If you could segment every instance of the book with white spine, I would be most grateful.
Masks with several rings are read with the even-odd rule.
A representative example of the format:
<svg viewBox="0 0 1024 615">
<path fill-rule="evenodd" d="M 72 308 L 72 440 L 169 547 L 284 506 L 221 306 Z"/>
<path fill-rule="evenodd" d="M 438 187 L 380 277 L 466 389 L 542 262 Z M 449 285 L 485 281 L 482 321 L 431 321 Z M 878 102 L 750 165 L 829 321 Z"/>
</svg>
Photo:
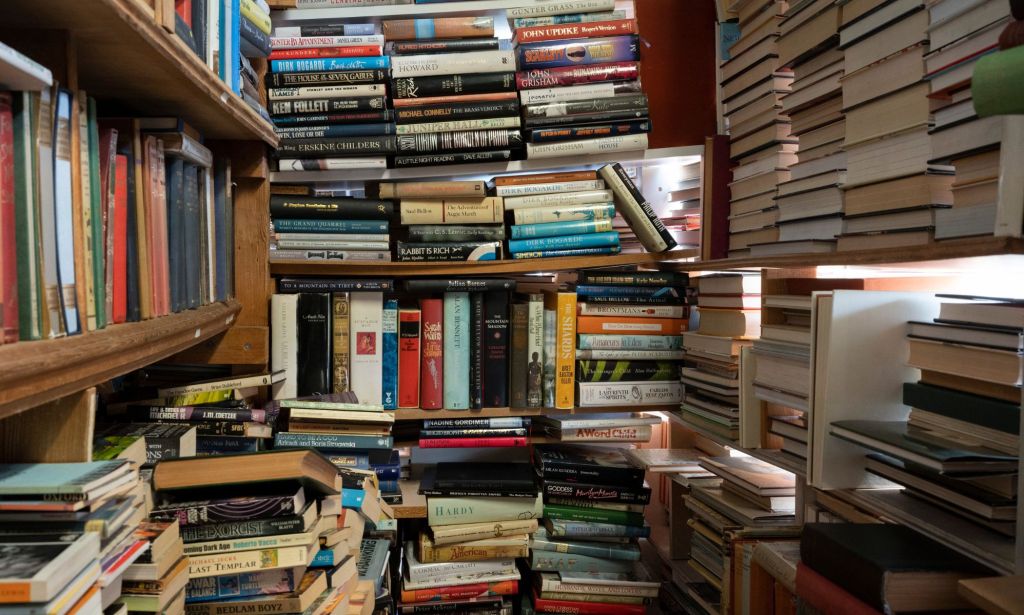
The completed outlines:
<svg viewBox="0 0 1024 615">
<path fill-rule="evenodd" d="M 527 158 L 532 159 L 554 158 L 566 156 L 585 155 L 642 150 L 648 149 L 648 134 L 624 135 L 623 136 L 605 137 L 595 139 L 539 144 L 527 143 Z"/>
<path fill-rule="evenodd" d="M 534 4 L 521 7 L 508 9 L 507 14 L 509 18 L 544 16 L 598 12 L 613 11 L 615 7 L 615 0 L 570 0 L 564 1 L 539 0 Z M 298 0 L 302 2 L 311 0 Z M 330 0 L 317 0 L 323 2 Z"/>
<path fill-rule="evenodd" d="M 448 53 L 427 55 L 395 56 L 390 63 L 393 78 L 471 73 L 515 72 L 516 68 L 515 52 L 511 50 L 489 50 L 460 53 Z"/>
<path fill-rule="evenodd" d="M 541 88 L 519 91 L 521 104 L 525 105 L 597 99 L 602 98 L 609 98 L 621 93 L 634 93 L 642 91 L 637 82 L 607 82 L 564 87 Z"/>
<path fill-rule="evenodd" d="M 350 380 L 353 391 L 361 403 L 374 404 L 382 404 L 382 362 L 383 292 L 355 292 L 350 294 Z"/>
<path fill-rule="evenodd" d="M 272 49 L 288 49 L 311 48 L 357 46 L 372 45 L 385 45 L 385 39 L 383 35 L 365 35 L 361 36 L 280 36 L 271 37 L 270 42 Z M 274 34 L 281 30 L 277 29 Z"/>
<path fill-rule="evenodd" d="M 349 85 L 311 86 L 281 88 L 268 88 L 268 100 L 292 100 L 322 98 L 359 97 L 386 96 L 386 86 L 382 84 L 357 84 Z"/>
<path fill-rule="evenodd" d="M 296 327 L 297 317 L 297 294 L 274 294 L 271 301 L 271 370 L 284 372 L 284 378 L 272 386 L 272 394 L 274 399 L 289 399 L 297 396 L 297 331 Z"/>
<path fill-rule="evenodd" d="M 395 134 L 400 135 L 420 134 L 444 132 L 452 132 L 466 130 L 483 130 L 513 128 L 520 128 L 521 120 L 517 115 L 508 117 L 482 118 L 436 122 L 396 125 Z"/>
<path fill-rule="evenodd" d="M 509 197 L 533 195 L 588 191 L 593 190 L 605 190 L 605 181 L 598 179 L 594 180 L 588 180 L 531 184 L 500 186 L 496 186 L 496 195 L 504 197 Z"/>
<path fill-rule="evenodd" d="M 528 195 L 516 197 L 508 197 L 504 199 L 504 206 L 506 211 L 522 208 L 563 206 L 582 205 L 611 202 L 613 198 L 612 190 L 589 190 L 587 191 Z"/>
</svg>

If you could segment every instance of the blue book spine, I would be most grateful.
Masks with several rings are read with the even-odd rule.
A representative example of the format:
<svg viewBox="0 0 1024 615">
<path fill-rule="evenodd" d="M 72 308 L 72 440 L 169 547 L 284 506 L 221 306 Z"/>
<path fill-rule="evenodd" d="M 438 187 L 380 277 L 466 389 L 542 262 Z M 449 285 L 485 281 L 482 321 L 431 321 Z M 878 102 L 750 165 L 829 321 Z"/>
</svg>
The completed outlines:
<svg viewBox="0 0 1024 615">
<path fill-rule="evenodd" d="M 521 252 L 512 254 L 512 259 L 525 259 L 574 256 L 584 256 L 601 255 L 618 254 L 622 249 L 618 246 L 598 248 L 586 248 L 563 250 L 541 250 L 525 252 Z"/>
<path fill-rule="evenodd" d="M 240 0 L 231 0 L 230 13 L 230 28 L 227 39 L 229 43 L 228 64 L 226 68 L 230 86 L 233 92 L 237 95 L 241 95 L 241 50 L 240 33 L 241 23 Z"/>
<path fill-rule="evenodd" d="M 579 334 L 577 348 L 581 350 L 609 349 L 614 350 L 677 350 L 682 348 L 682 336 L 654 335 L 609 335 Z"/>
<path fill-rule="evenodd" d="M 318 551 L 310 565 L 310 567 L 333 567 L 335 564 L 334 552 L 331 550 L 323 549 Z"/>
<path fill-rule="evenodd" d="M 671 297 L 677 298 L 685 296 L 685 291 L 673 286 L 659 287 L 591 285 L 584 284 L 576 286 L 576 292 L 578 296 L 615 297 L 648 297 L 652 298 Z"/>
<path fill-rule="evenodd" d="M 619 234 L 615 231 L 595 233 L 530 239 L 509 240 L 509 251 L 514 254 L 524 252 L 551 250 L 568 250 L 584 248 L 596 248 L 615 247 L 619 246 Z"/>
<path fill-rule="evenodd" d="M 469 384 L 470 366 L 469 362 L 470 346 L 470 302 L 469 293 L 463 292 L 445 293 L 444 304 L 444 316 L 443 329 L 444 333 L 443 366 L 444 406 L 448 409 L 468 409 L 470 401 L 469 396 Z"/>
<path fill-rule="evenodd" d="M 536 68 L 549 68 L 586 65 L 614 62 L 633 61 L 640 59 L 639 36 L 632 35 L 598 38 L 551 41 L 521 44 L 518 48 L 519 69 Z"/>
<path fill-rule="evenodd" d="M 612 543 L 605 543 L 590 541 L 550 541 L 542 527 L 531 539 L 531 548 L 543 551 L 556 551 L 609 559 L 636 561 L 640 559 L 640 551 L 637 545 L 632 543 L 623 545 Z"/>
<path fill-rule="evenodd" d="M 276 435 L 274 440 L 275 448 L 301 448 L 334 449 L 346 450 L 351 449 L 391 449 L 393 444 L 393 438 L 389 436 L 376 436 L 333 434 L 316 434 L 281 432 Z"/>
<path fill-rule="evenodd" d="M 372 23 L 356 23 L 352 24 L 343 24 L 343 31 L 345 36 L 354 36 L 371 35 L 375 34 L 375 25 Z"/>
<path fill-rule="evenodd" d="M 634 526 L 592 522 L 555 519 L 550 521 L 550 535 L 557 537 L 576 538 L 597 537 L 646 537 L 650 535 L 650 526 Z"/>
<path fill-rule="evenodd" d="M 511 227 L 511 239 L 539 238 L 585 234 L 612 231 L 612 219 L 607 219 L 588 221 L 572 221 L 517 225 Z"/>
<path fill-rule="evenodd" d="M 337 233 L 360 234 L 380 234 L 389 232 L 389 225 L 388 221 L 362 220 L 346 220 L 326 219 L 322 220 L 310 219 L 290 219 L 274 218 L 273 223 L 275 231 L 280 232 Z"/>
<path fill-rule="evenodd" d="M 400 493 L 399 482 L 398 480 L 379 480 L 379 486 L 381 493 Z"/>
<path fill-rule="evenodd" d="M 529 562 L 529 568 L 533 571 L 554 571 L 600 573 L 627 573 L 633 570 L 635 563 L 628 560 L 616 560 L 572 553 L 565 553 L 539 550 L 531 550 Z"/>
<path fill-rule="evenodd" d="M 315 126 L 279 128 L 275 130 L 280 138 L 324 138 L 358 136 L 374 136 L 395 134 L 395 124 L 389 123 L 370 123 L 366 124 L 340 124 L 328 126 Z"/>
<path fill-rule="evenodd" d="M 372 469 L 375 473 L 379 481 L 392 480 L 396 480 L 400 478 L 400 472 L 401 474 L 400 466 L 392 465 L 383 465 L 379 466 L 372 466 Z"/>
<path fill-rule="evenodd" d="M 374 56 L 370 57 L 330 58 L 271 60 L 271 68 L 272 72 L 323 72 L 349 70 L 376 69 L 386 69 L 390 67 L 390 58 L 386 56 Z"/>
<path fill-rule="evenodd" d="M 365 491 L 361 489 L 342 488 L 342 508 L 358 509 L 361 508 L 365 498 Z"/>
<path fill-rule="evenodd" d="M 398 371 L 398 300 L 387 300 L 383 309 L 382 327 L 382 404 L 385 409 L 392 410 L 397 409 Z"/>
<path fill-rule="evenodd" d="M 302 576 L 301 569 L 286 568 L 267 571 L 223 575 L 190 579 L 186 588 L 186 602 L 191 603 L 215 601 L 227 599 L 291 592 L 295 590 Z"/>
<path fill-rule="evenodd" d="M 577 13 L 539 17 L 531 17 L 515 18 L 513 21 L 513 28 L 516 29 L 526 27 L 582 23 L 595 20 L 592 17 L 608 15 L 607 19 L 625 19 L 626 15 L 624 11 L 615 11 L 608 13 Z"/>
</svg>

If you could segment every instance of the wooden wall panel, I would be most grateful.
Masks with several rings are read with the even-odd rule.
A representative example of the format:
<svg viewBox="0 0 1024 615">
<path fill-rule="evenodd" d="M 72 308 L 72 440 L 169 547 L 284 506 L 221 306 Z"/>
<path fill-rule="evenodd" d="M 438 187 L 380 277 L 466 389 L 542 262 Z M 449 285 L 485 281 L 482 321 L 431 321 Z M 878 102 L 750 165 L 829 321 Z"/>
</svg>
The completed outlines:
<svg viewBox="0 0 1024 615">
<path fill-rule="evenodd" d="M 650 114 L 653 130 L 650 136 L 650 148 L 658 148 L 704 144 L 704 138 L 716 133 L 715 92 L 715 8 L 713 0 L 635 0 L 639 30 L 641 34 L 642 54 L 641 74 L 644 88 L 650 99 Z"/>
</svg>

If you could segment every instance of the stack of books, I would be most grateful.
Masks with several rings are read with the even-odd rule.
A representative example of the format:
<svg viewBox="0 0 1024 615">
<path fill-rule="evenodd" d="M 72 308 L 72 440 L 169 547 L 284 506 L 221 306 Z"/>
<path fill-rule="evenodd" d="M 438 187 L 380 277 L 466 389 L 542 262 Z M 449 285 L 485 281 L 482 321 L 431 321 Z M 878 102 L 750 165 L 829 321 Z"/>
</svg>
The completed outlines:
<svg viewBox="0 0 1024 615">
<path fill-rule="evenodd" d="M 509 9 L 508 14 L 512 21 L 520 71 L 516 77 L 523 109 L 524 127 L 528 130 L 527 157 L 534 159 L 647 149 L 649 128 L 648 103 L 639 80 L 640 47 L 636 20 L 614 14 L 615 18 L 606 20 L 604 10 L 614 7 L 614 2 L 587 2 L 580 4 L 579 22 L 523 26 L 517 24 L 538 21 L 569 9 L 557 4 L 530 6 Z"/>
<path fill-rule="evenodd" d="M 515 561 L 528 555 L 530 535 L 537 531 L 542 502 L 535 483 L 533 469 L 529 463 L 439 463 L 427 469 L 420 483 L 420 492 L 427 496 L 427 527 L 405 545 L 406 561 L 400 596 L 401 612 L 416 612 L 425 605 L 442 604 L 445 611 L 462 611 L 467 603 L 479 605 L 483 612 L 503 612 L 510 607 L 511 596 L 519 594 L 521 576 Z"/>
<path fill-rule="evenodd" d="M 822 252 L 835 250 L 835 236 L 843 231 L 843 197 L 841 187 L 845 177 L 846 159 L 843 150 L 844 120 L 840 81 L 843 75 L 843 52 L 836 47 L 840 41 L 837 32 L 841 8 L 833 3 L 824 6 L 820 3 L 793 3 L 780 24 L 781 35 L 777 46 L 780 64 L 791 68 L 794 76 L 791 92 L 782 98 L 782 110 L 790 119 L 790 135 L 799 139 L 798 162 L 789 167 L 789 180 L 778 184 L 776 199 L 779 227 L 779 244 L 751 248 L 751 255 L 785 252 Z"/>
<path fill-rule="evenodd" d="M 396 152 L 393 117 L 387 106 L 386 81 L 390 59 L 383 54 L 383 37 L 372 32 L 356 35 L 345 35 L 345 26 L 326 25 L 317 27 L 318 36 L 309 36 L 302 32 L 282 32 L 279 27 L 271 40 L 270 73 L 266 78 L 271 116 L 280 139 L 277 151 L 279 170 L 315 170 L 387 168 L 387 156 Z"/>
<path fill-rule="evenodd" d="M 790 179 L 789 167 L 796 162 L 797 139 L 792 134 L 789 119 L 782 110 L 780 96 L 790 91 L 794 74 L 780 61 L 778 46 L 781 16 L 788 6 L 786 2 L 774 0 L 759 0 L 743 3 L 738 12 L 741 37 L 727 50 L 728 58 L 720 68 L 721 86 L 720 94 L 730 133 L 730 157 L 736 164 L 731 185 L 729 256 L 748 254 L 751 245 L 778 241 L 779 231 L 776 225 L 779 214 L 774 202 L 777 185 Z"/>
<path fill-rule="evenodd" d="M 270 209 L 273 231 L 269 258 L 281 260 L 334 260 L 391 261 L 389 221 L 394 211 L 393 203 L 387 200 L 326 196 L 310 196 L 304 189 L 283 195 L 284 189 L 277 187 L 271 197 Z"/>
<path fill-rule="evenodd" d="M 621 442 L 644 443 L 650 441 L 653 425 L 659 425 L 661 421 L 660 417 L 637 413 L 590 413 L 583 415 L 553 414 L 535 417 L 533 423 L 536 432 L 542 433 L 549 438 L 564 442 L 589 442 L 616 443 Z"/>
<path fill-rule="evenodd" d="M 495 447 L 523 447 L 528 446 L 531 423 L 530 418 L 516 417 L 495 417 L 489 418 L 444 419 L 426 419 L 422 421 L 422 427 L 418 433 L 418 447 L 423 448 L 472 448 Z"/>
<path fill-rule="evenodd" d="M 180 525 L 178 519 L 146 521 L 139 525 L 134 534 L 135 539 L 148 547 L 136 561 L 125 570 L 120 601 L 131 612 L 168 613 L 182 611 L 189 596 L 186 588 L 189 577 L 189 559 L 186 554 L 180 532 Z"/>
<path fill-rule="evenodd" d="M 330 546 L 339 529 L 341 479 L 336 468 L 320 455 L 310 451 L 277 451 L 253 455 L 239 455 L 162 461 L 153 472 L 153 485 L 158 495 L 154 516 L 179 524 L 187 560 L 187 602 L 201 612 L 221 612 L 230 608 L 272 609 L 297 614 L 311 608 L 318 612 L 334 612 L 325 605 L 340 603 L 356 573 L 355 557 Z"/>
<path fill-rule="evenodd" d="M 678 182 L 666 196 L 664 204 L 651 203 L 655 212 L 678 245 L 690 249 L 700 248 L 700 231 L 702 227 L 702 181 L 703 166 L 701 161 L 682 166 L 682 174 Z M 613 219 L 613 225 L 619 228 L 621 248 L 626 252 L 639 252 L 642 246 L 632 229 L 625 225 L 624 219 Z"/>
<path fill-rule="evenodd" d="M 929 136 L 930 114 L 929 85 L 923 81 L 925 69 L 921 58 L 927 52 L 930 39 L 928 11 L 923 9 L 924 2 L 905 2 L 872 12 L 843 7 L 840 39 L 844 49 L 843 105 L 846 113 L 846 131 L 845 144 L 847 163 L 845 194 L 846 229 L 837 242 L 838 250 L 871 249 L 925 244 L 932 240 L 937 206 L 949 205 L 952 167 L 936 165 Z"/>
<path fill-rule="evenodd" d="M 935 212 L 935 239 L 941 239 L 992 234 L 996 227 L 1002 129 L 1002 118 L 995 116 L 978 119 L 974 106 L 971 87 L 973 70 L 979 59 L 998 50 L 999 36 L 1011 19 L 1008 6 L 994 2 L 964 5 L 948 1 L 929 4 L 929 52 L 924 59 L 926 78 L 929 82 L 934 124 L 931 134 L 933 156 L 940 161 L 946 161 L 956 169 L 952 188 L 952 207 Z"/>
<path fill-rule="evenodd" d="M 922 370 L 920 382 L 904 384 L 903 403 L 911 408 L 907 420 L 875 421 L 858 420 L 838 421 L 831 425 L 831 434 L 875 451 L 867 456 L 866 471 L 904 486 L 903 496 L 925 501 L 1007 537 L 1016 535 L 1017 492 L 1015 487 L 1019 449 L 1019 399 L 1022 367 L 1020 335 L 1024 328 L 1021 303 L 973 302 L 943 302 L 935 322 L 912 322 L 909 326 L 910 365 Z"/>
<path fill-rule="evenodd" d="M 397 152 L 393 166 L 400 168 L 474 162 L 502 162 L 521 156 L 522 141 L 518 102 L 515 98 L 515 59 L 511 50 L 500 48 L 500 42 L 494 36 L 494 18 L 487 16 L 465 16 L 383 21 L 382 27 L 391 57 L 392 93 L 398 125 Z"/>
<path fill-rule="evenodd" d="M 575 287 L 578 301 L 576 368 L 577 406 L 676 405 L 682 401 L 682 387 L 679 382 L 679 369 L 684 355 L 682 334 L 687 330 L 689 314 L 686 295 L 689 279 L 686 274 L 647 272 L 620 272 L 608 270 L 583 270 Z"/>
<path fill-rule="evenodd" d="M 137 539 L 135 532 L 146 513 L 144 485 L 139 478 L 138 468 L 126 459 L 83 463 L 7 464 L 0 466 L 4 477 L 0 482 L 0 551 L 4 552 L 0 586 L 8 606 L 28 612 L 98 612 L 121 598 L 126 571 L 148 548 L 147 542 Z"/>
<path fill-rule="evenodd" d="M 232 45 L 237 44 L 239 66 L 238 71 L 238 81 L 239 93 L 244 102 L 267 120 L 271 119 L 265 106 L 264 97 L 260 95 L 261 86 L 260 77 L 251 59 L 266 59 L 271 53 L 271 41 L 270 37 L 272 25 L 269 6 L 265 0 L 239 0 L 238 32 L 234 34 Z M 199 1 L 176 3 L 176 10 L 190 5 L 193 13 L 205 7 L 216 3 Z M 220 51 L 210 51 L 215 56 L 219 56 Z M 201 58 L 204 53 L 197 49 Z M 230 28 L 236 24 L 232 19 Z M 215 19 L 211 24 L 218 24 Z M 217 20 L 222 18 L 217 14 Z"/>
<path fill-rule="evenodd" d="M 760 334 L 760 277 L 756 275 L 724 274 L 697 277 L 699 325 L 698 331 L 683 333 L 683 345 L 686 352 L 686 366 L 681 369 L 681 378 L 684 388 L 684 399 L 681 405 L 683 418 L 689 423 L 723 438 L 735 441 L 739 432 L 739 400 L 741 385 L 741 349 L 751 346 L 751 340 Z"/>
<path fill-rule="evenodd" d="M 452 181 L 400 184 L 382 184 L 381 197 L 397 199 L 400 222 L 407 230 L 406 240 L 398 242 L 396 248 L 397 259 L 401 261 L 485 261 L 501 259 L 505 230 L 504 225 L 505 203 L 501 196 L 487 196 L 485 183 L 476 181 Z"/>
<path fill-rule="evenodd" d="M 586 613 L 593 609 L 616 609 L 599 612 L 632 613 L 642 614 L 647 611 L 635 594 L 628 600 L 610 596 L 608 591 L 589 596 L 562 596 L 543 588 L 544 574 L 550 581 L 555 573 L 593 574 L 600 577 L 605 574 L 620 575 L 624 586 L 644 578 L 637 539 L 649 536 L 650 532 L 644 521 L 644 508 L 650 501 L 651 492 L 644 479 L 644 470 L 633 465 L 620 451 L 608 448 L 592 448 L 560 445 L 535 447 L 533 456 L 536 472 L 541 479 L 544 497 L 543 526 L 532 538 L 529 567 L 537 582 L 532 597 L 536 612 L 566 612 L 567 607 Z"/>
</svg>

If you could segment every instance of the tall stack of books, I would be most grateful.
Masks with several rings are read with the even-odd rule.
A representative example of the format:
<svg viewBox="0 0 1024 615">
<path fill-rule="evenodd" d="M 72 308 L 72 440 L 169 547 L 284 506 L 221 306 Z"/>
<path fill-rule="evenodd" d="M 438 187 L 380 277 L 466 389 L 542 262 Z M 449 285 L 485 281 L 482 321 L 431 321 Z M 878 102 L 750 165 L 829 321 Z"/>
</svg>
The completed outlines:
<svg viewBox="0 0 1024 615">
<path fill-rule="evenodd" d="M 777 46 L 780 65 L 791 67 L 794 77 L 790 92 L 782 98 L 782 110 L 790 119 L 790 135 L 799 139 L 798 162 L 789 167 L 789 179 L 778 185 L 776 199 L 778 210 L 779 244 L 751 248 L 751 255 L 756 256 L 765 252 L 813 252 L 832 251 L 835 246 L 835 236 L 843 232 L 843 197 L 841 186 L 845 177 L 846 159 L 842 150 L 844 129 L 843 106 L 840 81 L 843 75 L 843 52 L 835 46 L 840 42 L 837 33 L 841 8 L 833 3 L 793 3 L 780 25 L 780 36 Z"/>
<path fill-rule="evenodd" d="M 559 613 L 574 608 L 581 612 L 646 613 L 643 597 L 638 590 L 628 598 L 604 590 L 588 596 L 576 595 L 566 596 L 544 586 L 544 581 L 553 582 L 557 574 L 586 574 L 619 581 L 623 586 L 639 590 L 645 575 L 641 564 L 637 538 L 649 536 L 650 528 L 645 525 L 643 510 L 650 501 L 651 492 L 644 479 L 644 470 L 631 464 L 621 452 L 610 448 L 591 448 L 560 445 L 535 447 L 533 455 L 536 472 L 541 480 L 544 500 L 543 527 L 532 537 L 529 567 L 535 578 L 532 600 L 536 612 Z"/>
<path fill-rule="evenodd" d="M 731 185 L 729 255 L 748 254 L 750 245 L 776 242 L 780 233 L 776 225 L 779 214 L 774 202 L 777 185 L 790 179 L 789 166 L 795 163 L 796 139 L 792 134 L 789 119 L 782 110 L 780 96 L 790 91 L 793 73 L 780 61 L 778 47 L 780 16 L 787 10 L 788 2 L 772 0 L 743 3 L 739 10 L 739 22 L 742 35 L 728 50 L 729 58 L 721 67 L 721 97 L 730 132 L 730 157 L 736 164 Z"/>
<path fill-rule="evenodd" d="M 841 250 L 920 245 L 932 241 L 937 206 L 950 204 L 950 167 L 935 164 L 929 132 L 931 117 L 928 84 L 923 81 L 925 69 L 921 58 L 928 51 L 928 10 L 922 10 L 923 2 L 907 2 L 871 12 L 844 7 L 840 37 L 844 50 L 843 106 L 846 112 L 846 132 L 847 172 L 845 190 L 846 234 L 839 237 L 837 249 Z"/>
<path fill-rule="evenodd" d="M 973 71 L 979 59 L 997 50 L 999 38 L 1010 19 L 1009 6 L 996 2 L 962 5 L 948 1 L 929 4 L 929 52 L 924 58 L 926 78 L 929 82 L 934 124 L 931 135 L 932 155 L 940 161 L 948 161 L 955 169 L 952 191 L 952 208 L 935 211 L 935 239 L 944 239 L 977 235 L 990 235 L 995 231 L 1002 134 L 1002 119 L 996 116 L 979 119 L 975 111 L 971 88 Z"/>
<path fill-rule="evenodd" d="M 684 399 L 681 406 L 683 418 L 689 423 L 723 438 L 734 440 L 738 437 L 741 355 L 741 349 L 751 345 L 751 340 L 760 334 L 760 277 L 755 275 L 725 274 L 698 277 L 696 281 L 698 292 L 699 326 L 698 331 L 683 333 L 683 345 L 686 352 L 686 366 L 681 369 L 681 377 L 684 387 Z"/>
<path fill-rule="evenodd" d="M 873 450 L 865 462 L 866 471 L 904 486 L 901 497 L 921 500 L 962 519 L 966 519 L 1002 537 L 1014 537 L 1017 506 L 1016 480 L 1019 449 L 1018 409 L 1021 380 L 1020 334 L 1024 329 L 1020 302 L 944 302 L 935 321 L 909 323 L 910 365 L 922 370 L 919 382 L 904 384 L 903 403 L 911 408 L 908 418 L 882 421 L 853 420 L 833 422 L 831 434 Z"/>
<path fill-rule="evenodd" d="M 687 330 L 689 313 L 685 291 L 689 280 L 686 274 L 647 272 L 621 272 L 602 270 L 583 270 L 575 289 L 578 300 L 576 371 L 578 406 L 611 406 L 676 405 L 682 401 L 682 387 L 679 381 L 679 369 L 684 355 L 682 334 Z"/>
<path fill-rule="evenodd" d="M 613 14 L 614 18 L 606 20 L 604 10 L 614 7 L 614 2 L 584 2 L 578 8 L 587 12 L 569 14 L 580 19 L 575 23 L 521 25 L 545 20 L 572 8 L 553 3 L 509 9 L 508 14 L 512 21 L 520 68 L 516 78 L 523 109 L 523 126 L 528 130 L 527 157 L 533 159 L 647 149 L 650 126 L 647 100 L 639 80 L 640 47 L 636 20 Z M 569 16 L 557 15 L 566 21 Z"/>
<path fill-rule="evenodd" d="M 518 103 L 515 97 L 515 57 L 510 49 L 502 49 L 495 36 L 493 17 L 467 16 L 383 21 L 382 28 L 391 56 L 392 76 L 392 93 L 398 125 L 396 168 L 475 162 L 500 162 L 521 156 L 522 140 Z"/>
<path fill-rule="evenodd" d="M 273 231 L 270 253 L 271 259 L 304 260 L 352 260 L 391 261 L 389 223 L 394 207 L 390 201 L 347 197 L 325 197 L 311 196 L 303 191 L 295 194 L 272 193 L 270 207 Z"/>
<path fill-rule="evenodd" d="M 273 608 L 282 612 L 297 613 L 313 607 L 318 612 L 333 612 L 333 608 L 320 609 L 312 605 L 340 602 L 355 571 L 354 559 L 348 554 L 347 562 L 330 562 L 325 570 L 309 566 L 320 559 L 321 537 L 331 537 L 339 528 L 339 497 L 343 481 L 334 465 L 313 451 L 277 451 L 259 454 L 186 459 L 160 462 L 153 473 L 153 484 L 158 496 L 154 516 L 179 523 L 187 559 L 187 607 L 199 613 L 220 612 L 226 608 Z"/>
<path fill-rule="evenodd" d="M 527 463 L 439 463 L 427 470 L 420 484 L 420 492 L 427 496 L 427 527 L 405 545 L 406 560 L 399 605 L 402 610 L 416 612 L 418 606 L 443 604 L 445 611 L 460 611 L 474 604 L 486 612 L 503 612 L 510 607 L 511 597 L 519 594 L 521 576 L 515 560 L 529 555 L 530 535 L 537 531 L 542 502 L 536 486 L 532 466 Z"/>
<path fill-rule="evenodd" d="M 172 612 L 182 612 L 188 595 L 186 589 L 189 576 L 188 571 L 189 559 L 185 554 L 178 519 L 168 520 L 146 521 L 139 525 L 133 537 L 148 547 L 136 561 L 125 570 L 120 601 L 131 612 L 167 613 Z"/>
<path fill-rule="evenodd" d="M 0 508 L 0 550 L 3 554 L 0 588 L 9 607 L 27 611 L 54 612 L 96 612 L 111 605 L 121 597 L 126 570 L 144 553 L 148 545 L 134 535 L 145 514 L 144 484 L 139 480 L 138 468 L 125 459 L 80 463 L 5 464 L 1 466 L 0 494 L 4 500 Z"/>
<path fill-rule="evenodd" d="M 345 26 L 317 26 L 318 35 L 314 36 L 277 29 L 271 42 L 270 73 L 266 78 L 271 116 L 280 139 L 277 152 L 279 170 L 315 170 L 387 168 L 387 156 L 396 152 L 393 117 L 387 106 L 386 80 L 390 59 L 383 54 L 383 37 L 373 33 L 346 36 Z"/>
</svg>

